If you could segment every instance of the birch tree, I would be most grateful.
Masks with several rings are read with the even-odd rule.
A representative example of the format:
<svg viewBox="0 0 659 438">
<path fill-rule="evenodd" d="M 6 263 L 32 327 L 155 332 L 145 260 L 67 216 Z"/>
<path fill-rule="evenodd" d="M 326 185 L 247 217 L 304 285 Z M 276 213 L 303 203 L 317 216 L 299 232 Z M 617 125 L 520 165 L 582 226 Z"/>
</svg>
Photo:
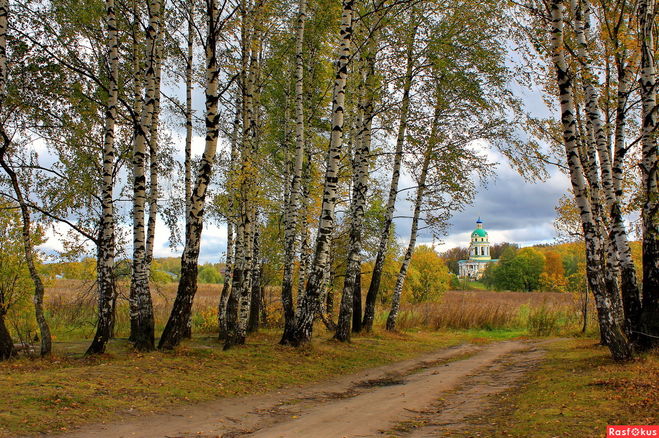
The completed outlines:
<svg viewBox="0 0 659 438">
<path fill-rule="evenodd" d="M 322 203 L 313 261 L 309 277 L 307 281 L 304 296 L 300 299 L 299 311 L 296 315 L 295 328 L 287 339 L 282 339 L 282 343 L 287 344 L 299 345 L 310 342 L 313 329 L 313 321 L 319 308 L 319 299 L 325 266 L 328 261 L 328 256 L 331 235 L 334 227 L 334 209 L 336 202 L 338 178 L 338 168 L 343 142 L 343 134 L 345 99 L 345 91 L 348 74 L 348 66 L 351 54 L 351 44 L 353 29 L 353 16 L 354 0 L 343 0 L 342 15 L 340 29 L 341 40 L 339 50 L 336 75 L 334 79 L 330 144 L 327 156 Z"/>
<path fill-rule="evenodd" d="M 610 8 L 617 13 L 612 20 L 608 20 L 608 15 L 604 12 L 604 28 L 610 29 L 608 41 L 611 49 L 616 70 L 617 94 L 615 101 L 615 122 L 613 141 L 612 177 L 613 181 L 614 201 L 610 209 L 611 224 L 610 239 L 614 242 L 621 269 L 621 288 L 625 319 L 625 327 L 631 340 L 637 342 L 641 310 L 642 306 L 640 286 L 628 241 L 628 235 L 625 228 L 622 204 L 625 193 L 623 189 L 624 173 L 624 167 L 629 148 L 626 143 L 626 137 L 625 133 L 628 123 L 627 119 L 632 105 L 630 99 L 632 92 L 632 72 L 637 62 L 636 58 L 629 48 L 625 32 L 629 28 L 630 14 L 629 8 L 623 3 L 620 7 Z"/>
<path fill-rule="evenodd" d="M 162 5 L 159 0 L 150 0 L 148 6 L 149 22 L 145 32 L 145 53 L 146 65 L 144 74 L 145 88 L 144 100 L 136 127 L 133 145 L 133 209 L 132 213 L 133 223 L 133 246 L 132 269 L 130 298 L 131 308 L 131 338 L 136 349 L 144 351 L 154 350 L 154 324 L 153 307 L 149 284 L 149 275 L 145 226 L 146 183 L 145 164 L 147 156 L 146 147 L 149 142 L 149 135 L 154 119 L 156 100 L 158 39 L 161 24 Z"/>
<path fill-rule="evenodd" d="M 235 115 L 233 123 L 233 130 L 231 135 L 230 156 L 226 179 L 226 186 L 225 190 L 228 197 L 226 218 L 227 226 L 227 240 L 225 264 L 224 283 L 222 289 L 218 306 L 218 318 L 219 332 L 218 336 L 220 340 L 225 340 L 228 332 L 227 312 L 229 299 L 230 300 L 235 260 L 236 244 L 235 227 L 234 223 L 236 219 L 235 214 L 234 188 L 236 179 L 236 167 L 238 159 L 239 149 L 238 141 L 239 137 L 241 108 L 239 94 L 236 92 L 235 105 Z"/>
<path fill-rule="evenodd" d="M 63 224 L 75 233 L 72 237 L 76 245 L 90 243 L 94 244 L 97 257 L 97 287 L 99 299 L 97 332 L 88 353 L 102 352 L 112 327 L 115 301 L 113 259 L 117 244 L 114 239 L 116 218 L 113 203 L 113 188 L 127 151 L 115 145 L 129 143 L 128 135 L 132 106 L 121 92 L 122 87 L 114 82 L 121 79 L 113 73 L 115 56 L 120 56 L 121 44 L 115 54 L 112 50 L 112 38 L 126 22 L 121 14 L 109 13 L 107 6 L 84 16 L 75 15 L 65 19 L 54 11 L 31 8 L 30 4 L 18 3 L 22 23 L 14 29 L 30 48 L 24 59 L 31 67 L 22 71 L 21 95 L 30 96 L 22 101 L 26 109 L 23 113 L 33 128 L 31 133 L 47 145 L 49 155 L 55 158 L 55 162 L 47 167 L 40 165 L 36 155 L 21 160 L 21 166 L 29 170 L 34 181 L 34 200 L 28 206 L 52 223 Z M 96 23 L 106 21 L 105 32 L 97 32 Z M 112 122 L 109 112 L 114 101 L 115 116 Z M 99 47 L 99 52 L 87 51 L 83 47 Z M 111 32 L 112 22 L 113 17 L 115 32 Z M 114 129 L 108 129 L 110 122 L 115 125 Z M 26 148 L 26 154 L 32 153 Z"/>
<path fill-rule="evenodd" d="M 410 92 L 415 74 L 415 44 L 417 28 L 416 18 L 413 14 L 410 20 L 411 29 L 407 41 L 405 53 L 406 65 L 403 80 L 402 93 L 392 171 L 382 233 L 380 240 L 366 299 L 363 321 L 363 329 L 371 332 L 375 315 L 375 305 L 379 290 L 392 227 L 403 156 L 403 149 L 407 132 L 408 118 L 410 106 Z"/>
<path fill-rule="evenodd" d="M 149 129 L 148 145 L 149 151 L 149 170 L 148 203 L 148 216 L 146 232 L 146 260 L 147 270 L 150 278 L 150 271 L 153 258 L 155 235 L 155 229 L 158 212 L 159 182 L 160 164 L 159 153 L 159 136 L 161 101 L 161 77 L 163 57 L 163 26 L 160 27 L 155 49 L 154 88 L 153 111 L 152 118 Z"/>
<path fill-rule="evenodd" d="M 224 348 L 228 349 L 234 345 L 245 344 L 251 299 L 254 249 L 254 234 L 256 230 L 255 182 L 256 176 L 255 160 L 257 128 L 256 83 L 259 53 L 259 37 L 261 24 L 258 20 L 261 12 L 262 2 L 257 2 L 253 5 L 249 5 L 243 0 L 240 7 L 241 11 L 241 70 L 240 77 L 242 110 L 240 158 L 239 180 L 236 192 L 237 217 L 234 266 L 232 275 L 231 295 L 228 310 L 233 314 L 226 320 L 231 322 L 228 327 Z"/>
<path fill-rule="evenodd" d="M 362 234 L 364 214 L 366 206 L 370 165 L 371 129 L 374 116 L 375 70 L 378 29 L 368 29 L 370 34 L 363 50 L 359 82 L 362 91 L 359 96 L 358 110 L 358 132 L 355 139 L 355 153 L 352 161 L 353 175 L 353 189 L 349 217 L 350 224 L 349 241 L 349 247 L 346 264 L 346 271 L 335 339 L 342 341 L 350 341 L 351 325 L 353 321 L 353 311 L 361 309 L 361 268 Z M 356 318 L 361 325 L 361 312 L 357 312 Z"/>
<path fill-rule="evenodd" d="M 397 317 L 399 312 L 402 291 L 411 259 L 415 248 L 421 210 L 424 193 L 426 189 L 426 179 L 428 174 L 428 170 L 433 151 L 433 145 L 436 141 L 439 115 L 439 111 L 436 110 L 432 125 L 432 133 L 426 149 L 423 155 L 423 160 L 421 169 L 417 184 L 417 188 L 414 203 L 414 207 L 409 242 L 399 271 L 392 296 L 391 309 L 387 317 L 386 328 L 389 332 L 395 330 Z"/>
<path fill-rule="evenodd" d="M 194 44 L 195 40 L 194 35 L 194 21 L 195 15 L 194 0 L 187 1 L 188 8 L 187 13 L 187 40 L 185 82 L 186 92 L 185 123 L 186 133 L 184 155 L 184 183 L 185 205 L 185 218 L 189 217 L 192 197 L 192 148 L 193 126 L 193 115 L 192 102 L 193 80 Z"/>
<path fill-rule="evenodd" d="M 550 22 L 549 27 L 550 41 L 553 65 L 556 74 L 561 110 L 561 121 L 563 129 L 563 138 L 572 187 L 580 212 L 586 243 L 587 259 L 588 263 L 587 272 L 589 285 L 595 297 L 602 334 L 614 358 L 619 361 L 629 360 L 632 355 L 631 348 L 615 315 L 610 294 L 607 288 L 603 273 L 605 271 L 604 260 L 605 255 L 604 240 L 596 224 L 591 203 L 587 190 L 587 184 L 579 155 L 577 140 L 578 136 L 576 125 L 576 106 L 574 102 L 572 76 L 565 58 L 565 50 L 563 37 L 564 15 L 564 5 L 562 0 L 552 0 L 549 6 Z"/>
<path fill-rule="evenodd" d="M 50 355 L 52 348 L 52 343 L 50 331 L 43 308 L 44 286 L 41 277 L 36 268 L 36 258 L 33 240 L 33 229 L 30 208 L 17 174 L 9 158 L 12 148 L 17 147 L 13 143 L 13 139 L 17 132 L 11 132 L 8 123 L 16 117 L 11 113 L 15 111 L 8 103 L 8 92 L 7 87 L 9 72 L 7 44 L 9 18 L 9 3 L 5 0 L 0 0 L 0 115 L 2 119 L 0 123 L 0 165 L 8 176 L 9 183 L 12 188 L 21 213 L 22 227 L 22 241 L 25 259 L 34 287 L 34 294 L 33 299 L 36 319 L 40 330 L 41 340 L 40 352 L 42 356 Z M 13 353 L 12 348 L 4 346 L 3 359 Z M 3 333 L 3 343 L 7 344 L 8 334 Z"/>
<path fill-rule="evenodd" d="M 629 335 L 638 330 L 637 326 L 641 304 L 635 269 L 632 259 L 621 209 L 621 190 L 616 195 L 616 186 L 620 187 L 620 182 L 614 183 L 614 180 L 620 180 L 622 156 L 625 152 L 624 144 L 618 144 L 614 151 L 618 155 L 611 159 L 611 150 L 599 105 L 600 97 L 596 88 L 597 82 L 591 63 L 592 54 L 588 53 L 589 43 L 593 38 L 589 34 L 590 25 L 587 13 L 589 11 L 587 3 L 576 0 L 570 0 L 570 7 L 572 14 L 576 39 L 576 51 L 580 65 L 585 102 L 586 115 L 592 136 L 588 135 L 584 139 L 589 149 L 596 151 L 597 159 L 590 159 L 590 168 L 591 194 L 596 197 L 601 190 L 605 197 L 605 204 L 593 199 L 594 213 L 600 209 L 599 205 L 606 205 L 606 209 L 611 220 L 607 241 L 606 274 L 610 289 L 613 290 L 612 299 L 618 300 L 618 291 L 617 274 L 622 266 L 622 296 L 625 312 L 625 327 Z M 624 101 L 620 100 L 616 103 L 623 108 L 617 108 L 616 122 L 623 125 L 618 128 L 618 136 L 623 135 L 621 131 L 624 127 Z M 624 99 L 626 88 L 625 66 L 618 66 L 621 75 L 619 99 Z M 623 9 L 620 18 L 625 13 Z M 618 138 L 618 143 L 623 140 Z M 595 141 L 589 141 L 592 137 Z"/>
<path fill-rule="evenodd" d="M 0 203 L 0 234 L 3 244 L 0 248 L 0 362 L 14 357 L 17 353 L 12 337 L 7 327 L 6 318 L 9 310 L 23 298 L 30 287 L 29 280 L 25 278 L 24 249 L 20 214 L 16 204 L 2 199 Z"/>
<path fill-rule="evenodd" d="M 168 320 L 158 345 L 159 349 L 170 349 L 179 344 L 186 330 L 191 315 L 192 305 L 197 287 L 198 262 L 206 196 L 212 172 L 218 140 L 220 119 L 218 110 L 220 73 L 218 55 L 218 41 L 224 22 L 222 18 L 222 13 L 215 0 L 206 0 L 206 34 L 204 44 L 206 68 L 205 80 L 206 134 L 205 147 L 197 173 L 190 201 L 190 209 L 186 219 L 185 245 L 181 259 L 181 273 L 176 298 Z"/>
<path fill-rule="evenodd" d="M 7 153 L 11 145 L 11 140 L 3 128 L 0 133 L 3 138 L 3 143 L 0 147 L 0 165 L 4 170 L 8 176 L 21 212 L 22 226 L 22 238 L 25 260 L 35 289 L 33 299 L 36 319 L 40 330 L 41 340 L 41 345 L 40 352 L 42 356 L 50 355 L 52 348 L 52 341 L 49 326 L 45 317 L 43 305 L 43 300 L 45 289 L 41 277 L 36 268 L 36 260 L 33 238 L 32 222 L 28 205 L 23 193 L 17 174 L 7 160 Z"/>
<path fill-rule="evenodd" d="M 285 344 L 292 334 L 295 323 L 295 310 L 293 302 L 293 272 L 295 256 L 296 231 L 300 207 L 299 202 L 301 191 L 302 168 L 305 151 L 305 140 L 304 91 L 304 57 L 303 50 L 306 15 L 306 0 L 299 0 L 298 6 L 297 29 L 295 43 L 295 149 L 290 192 L 285 212 L 285 257 L 282 287 L 282 302 L 284 313 L 284 331 L 281 342 Z"/>
<path fill-rule="evenodd" d="M 103 168 L 101 195 L 102 211 L 100 222 L 97 263 L 97 281 L 99 294 L 98 303 L 98 317 L 95 336 L 86 354 L 103 353 L 112 333 L 116 296 L 114 277 L 115 240 L 114 202 L 113 201 L 115 148 L 115 127 L 117 114 L 119 63 L 119 47 L 117 31 L 117 24 L 114 0 L 106 0 L 107 35 L 110 67 L 107 105 L 105 115 L 103 158 Z"/>
</svg>

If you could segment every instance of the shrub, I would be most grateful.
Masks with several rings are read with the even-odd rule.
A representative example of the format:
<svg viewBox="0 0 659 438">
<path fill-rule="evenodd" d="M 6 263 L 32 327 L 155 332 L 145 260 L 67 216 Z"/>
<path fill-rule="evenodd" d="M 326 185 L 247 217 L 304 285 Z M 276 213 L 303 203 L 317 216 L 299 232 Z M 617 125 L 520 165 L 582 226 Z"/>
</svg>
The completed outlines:
<svg viewBox="0 0 659 438">
<path fill-rule="evenodd" d="M 534 308 L 529 311 L 527 322 L 527 328 L 530 334 L 537 336 L 547 336 L 557 333 L 559 326 L 559 321 L 563 316 L 562 312 L 550 309 L 544 305 L 538 308 Z"/>
<path fill-rule="evenodd" d="M 543 272 L 545 263 L 545 256 L 534 248 L 523 248 L 509 258 L 503 256 L 499 263 L 491 268 L 485 275 L 486 283 L 492 285 L 498 290 L 525 291 L 531 291 L 538 290 L 540 283 L 540 274 Z"/>
<path fill-rule="evenodd" d="M 175 280 L 172 275 L 166 272 L 159 270 L 152 270 L 151 272 L 151 276 L 150 280 L 155 283 L 165 284 L 174 282 Z"/>
<path fill-rule="evenodd" d="M 217 284 L 223 282 L 223 276 L 216 267 L 210 264 L 205 264 L 198 270 L 198 279 L 199 283 L 212 284 Z"/>
<path fill-rule="evenodd" d="M 217 333 L 219 330 L 219 324 L 216 310 L 212 308 L 207 308 L 193 313 L 192 318 L 193 328 L 193 332 L 208 333 Z"/>
<path fill-rule="evenodd" d="M 432 248 L 425 246 L 419 246 L 416 250 L 411 260 L 405 285 L 404 296 L 406 300 L 411 303 L 418 303 L 430 301 L 437 301 L 442 297 L 443 293 L 447 291 L 451 277 L 443 260 Z"/>
</svg>

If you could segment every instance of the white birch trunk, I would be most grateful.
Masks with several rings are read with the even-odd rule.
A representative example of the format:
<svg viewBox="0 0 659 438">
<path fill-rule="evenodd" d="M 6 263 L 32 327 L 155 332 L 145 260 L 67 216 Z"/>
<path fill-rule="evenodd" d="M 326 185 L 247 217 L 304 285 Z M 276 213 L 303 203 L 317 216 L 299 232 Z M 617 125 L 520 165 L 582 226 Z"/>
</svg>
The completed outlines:
<svg viewBox="0 0 659 438">
<path fill-rule="evenodd" d="M 227 338 L 228 329 L 227 316 L 228 301 L 231 294 L 236 258 L 236 239 L 234 234 L 235 208 L 233 186 L 237 177 L 235 169 L 238 159 L 239 146 L 238 145 L 238 134 L 240 127 L 240 100 L 237 94 L 236 99 L 236 108 L 231 139 L 231 147 L 226 189 L 229 199 L 227 217 L 227 243 L 224 282 L 218 307 L 218 316 L 219 330 L 218 339 L 223 340 Z"/>
<path fill-rule="evenodd" d="M 216 0 L 208 0 L 206 14 L 207 33 L 205 44 L 206 72 L 205 100 L 206 112 L 206 131 L 205 146 L 191 195 L 190 209 L 186 221 L 186 234 L 185 245 L 181 259 L 181 274 L 176 298 L 171 313 L 159 342 L 159 349 L 170 349 L 178 345 L 187 332 L 187 328 L 197 287 L 198 260 L 203 223 L 206 194 L 212 173 L 219 133 L 219 115 L 218 111 L 219 91 L 219 66 L 217 54 L 217 46 L 220 28 L 220 16 Z"/>
<path fill-rule="evenodd" d="M 229 310 L 232 314 L 227 320 L 229 324 L 224 349 L 245 343 L 251 298 L 251 286 L 253 251 L 256 212 L 253 199 L 255 179 L 254 155 L 256 144 L 256 132 L 255 89 L 258 64 L 257 35 L 255 28 L 257 7 L 248 10 L 247 2 L 243 0 L 241 4 L 242 19 L 241 34 L 241 72 L 242 108 L 241 163 L 239 175 L 240 180 L 236 202 L 239 211 L 237 229 L 235 270 L 234 269 Z"/>
<path fill-rule="evenodd" d="M 185 111 L 186 121 L 186 133 L 185 148 L 184 171 L 185 209 L 187 219 L 190 213 L 192 192 L 192 174 L 191 170 L 192 158 L 193 117 L 192 100 L 193 76 L 193 59 L 194 54 L 193 50 L 194 40 L 194 2 L 189 0 L 188 18 L 187 41 L 186 66 L 185 82 L 186 86 L 186 107 Z"/>
<path fill-rule="evenodd" d="M 343 7 L 340 31 L 341 40 L 333 93 L 332 118 L 330 143 L 326 163 L 326 170 L 320 218 L 312 269 L 307 282 L 304 296 L 301 300 L 299 307 L 300 312 L 296 316 L 295 328 L 290 339 L 282 339 L 282 343 L 289 343 L 296 345 L 310 342 L 313 329 L 313 321 L 319 309 L 319 300 L 324 269 L 328 259 L 331 235 L 334 228 L 334 210 L 336 202 L 338 179 L 338 168 L 343 142 L 345 91 L 348 72 L 348 65 L 351 55 L 350 51 L 353 29 L 353 12 L 354 0 L 343 0 Z"/>
<path fill-rule="evenodd" d="M 255 248 L 254 243 L 257 224 L 257 216 L 253 205 L 247 210 L 245 221 L 245 253 L 243 258 L 244 280 L 238 289 L 238 319 L 235 339 L 237 344 L 244 344 L 246 340 L 251 304 L 252 290 L 255 258 Z"/>
<path fill-rule="evenodd" d="M 261 282 L 262 264 L 260 258 L 260 233 L 257 226 L 253 234 L 253 258 L 251 266 L 252 273 L 251 276 L 251 286 L 249 302 L 247 309 L 247 319 L 246 324 L 248 333 L 252 333 L 258 331 L 259 325 L 259 314 L 261 307 L 262 300 L 261 297 Z M 258 212 L 254 223 L 258 224 Z"/>
<path fill-rule="evenodd" d="M 626 50 L 620 56 L 621 61 L 617 61 L 618 75 L 618 83 L 614 139 L 614 157 L 612 166 L 613 182 L 615 201 L 611 209 L 612 226 L 609 237 L 616 243 L 621 269 L 621 287 L 625 321 L 625 328 L 631 340 L 635 343 L 640 339 L 638 333 L 641 329 L 640 324 L 642 306 L 640 290 L 626 230 L 621 205 L 623 197 L 623 166 L 627 148 L 625 142 L 626 116 L 627 104 L 631 90 L 631 73 L 623 63 L 626 56 Z"/>
<path fill-rule="evenodd" d="M 306 0 L 299 0 L 295 53 L 295 137 L 295 152 L 289 198 L 285 213 L 285 242 L 284 269 L 282 285 L 282 302 L 285 324 L 282 342 L 290 337 L 295 323 L 295 314 L 292 291 L 293 285 L 293 272 L 295 257 L 295 251 L 296 233 L 300 208 L 299 203 L 303 162 L 305 145 L 304 130 L 304 95 L 303 91 L 304 75 L 304 62 L 303 49 L 306 14 Z"/>
<path fill-rule="evenodd" d="M 227 305 L 231 291 L 231 284 L 233 276 L 233 270 L 235 246 L 233 224 L 231 221 L 227 221 L 227 243 L 225 263 L 224 281 L 219 303 L 218 308 L 218 324 L 219 330 L 218 339 L 223 341 L 226 337 L 227 331 Z"/>
<path fill-rule="evenodd" d="M 606 268 L 602 273 L 606 287 L 605 291 L 610 300 L 611 310 L 604 308 L 600 308 L 600 314 L 612 311 L 617 321 L 623 322 L 623 312 L 618 280 L 619 268 L 618 259 L 613 243 L 608 237 L 608 232 L 606 228 L 606 220 L 604 210 L 604 203 L 601 197 L 603 190 L 597 159 L 598 155 L 595 144 L 595 136 L 590 117 L 586 117 L 586 135 L 583 139 L 583 148 L 580 152 L 580 163 L 586 163 L 585 176 L 590 188 L 588 192 L 593 220 L 597 235 L 600 239 L 603 250 L 607 256 L 602 258 Z"/>
<path fill-rule="evenodd" d="M 614 359 L 622 361 L 629 360 L 632 356 L 631 348 L 615 316 L 610 298 L 606 292 L 606 286 L 602 273 L 604 269 L 604 255 L 603 240 L 595 223 L 588 194 L 586 182 L 578 153 L 576 123 L 576 109 L 574 101 L 571 74 L 568 70 L 563 43 L 563 0 L 552 0 L 550 5 L 551 17 L 550 26 L 552 57 L 554 66 L 557 76 L 557 83 L 560 95 L 561 119 L 563 130 L 563 139 L 570 173 L 570 177 L 576 202 L 580 212 L 587 250 L 587 272 L 589 283 L 601 312 L 599 312 L 600 326 Z"/>
<path fill-rule="evenodd" d="M 311 236 L 312 225 L 310 221 L 310 203 L 309 198 L 310 194 L 312 165 L 312 152 L 307 148 L 306 151 L 306 158 L 307 164 L 304 168 L 301 188 L 302 192 L 299 222 L 300 220 L 301 240 L 299 254 L 299 267 L 297 287 L 297 298 L 298 302 L 304 294 L 307 279 L 310 272 L 312 259 Z"/>
<path fill-rule="evenodd" d="M 95 336 L 86 354 L 104 353 L 107 342 L 112 336 L 112 332 L 116 298 L 114 275 L 115 241 L 115 228 L 113 199 L 115 147 L 115 131 L 118 95 L 119 57 L 116 17 L 114 0 L 106 0 L 107 33 L 109 53 L 110 70 L 108 92 L 108 100 L 105 113 L 104 142 L 102 161 L 102 177 L 101 198 L 102 208 L 99 231 L 97 268 L 98 306 L 98 318 Z"/>
<path fill-rule="evenodd" d="M 133 252 L 131 286 L 131 325 L 133 329 L 131 336 L 135 348 L 142 351 L 149 351 L 154 349 L 154 321 L 152 300 L 149 285 L 145 222 L 146 186 L 145 164 L 147 139 L 154 119 L 156 74 L 158 36 L 161 23 L 161 4 L 159 0 L 153 0 L 148 3 L 149 17 L 149 23 L 146 30 L 146 46 L 145 94 L 139 121 L 137 125 L 133 145 Z"/>
<path fill-rule="evenodd" d="M 159 166 L 158 162 L 159 134 L 160 102 L 162 59 L 163 54 L 162 27 L 159 32 L 156 49 L 155 62 L 154 87 L 154 107 L 150 126 L 148 142 L 149 150 L 149 191 L 148 198 L 149 210 L 147 226 L 146 247 L 147 269 L 150 278 L 151 263 L 152 263 L 158 207 L 159 186 L 158 179 Z"/>
</svg>

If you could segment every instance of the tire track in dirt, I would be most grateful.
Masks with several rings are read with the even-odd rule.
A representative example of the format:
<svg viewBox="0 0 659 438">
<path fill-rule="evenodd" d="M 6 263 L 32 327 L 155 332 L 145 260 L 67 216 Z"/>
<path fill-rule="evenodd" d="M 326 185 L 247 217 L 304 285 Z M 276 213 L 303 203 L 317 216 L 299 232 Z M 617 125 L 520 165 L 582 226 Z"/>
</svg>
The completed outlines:
<svg viewBox="0 0 659 438">
<path fill-rule="evenodd" d="M 353 397 L 324 404 L 302 413 L 295 418 L 250 434 L 250 438 L 279 438 L 306 437 L 323 438 L 380 436 L 385 431 L 402 422 L 410 422 L 436 404 L 441 395 L 462 385 L 473 376 L 491 366 L 504 357 L 513 354 L 517 356 L 531 347 L 528 343 L 519 341 L 509 341 L 489 345 L 470 357 L 438 366 L 430 367 L 420 372 L 408 376 L 396 384 L 379 388 Z M 481 393 L 485 392 L 482 383 L 474 385 L 471 396 L 474 400 L 481 398 Z M 447 419 L 452 418 L 449 412 Z"/>
<path fill-rule="evenodd" d="M 523 361 L 527 353 L 537 356 L 542 352 L 532 351 L 537 343 L 525 341 L 505 341 L 484 346 L 466 345 L 441 350 L 409 360 L 367 370 L 314 385 L 287 389 L 262 395 L 227 399 L 187 406 L 167 413 L 138 416 L 117 422 L 85 427 L 74 433 L 60 435 L 61 438 L 162 438 L 214 437 L 295 438 L 300 437 L 323 438 L 380 436 L 386 431 L 402 435 L 411 433 L 399 427 L 400 432 L 393 432 L 395 426 L 415 421 L 425 427 L 411 432 L 436 434 L 429 428 L 453 423 L 460 424 L 466 417 L 460 407 L 488 396 L 498 370 L 506 370 L 504 359 L 520 365 L 514 368 L 522 375 L 533 361 Z M 455 400 L 453 411 L 437 401 L 442 397 L 454 397 L 448 392 L 456 390 L 464 396 Z M 436 417 L 443 412 L 445 417 Z"/>
<path fill-rule="evenodd" d="M 544 357 L 545 351 L 540 349 L 533 348 L 527 351 L 519 352 L 504 357 L 465 381 L 464 384 L 444 394 L 441 400 L 426 410 L 415 415 L 413 419 L 399 423 L 392 429 L 386 432 L 388 437 L 412 438 L 447 437 L 480 437 L 479 430 L 491 423 L 487 420 L 490 415 L 496 415 L 495 411 L 500 401 L 494 397 L 518 387 L 524 383 L 528 373 L 539 365 Z"/>
</svg>

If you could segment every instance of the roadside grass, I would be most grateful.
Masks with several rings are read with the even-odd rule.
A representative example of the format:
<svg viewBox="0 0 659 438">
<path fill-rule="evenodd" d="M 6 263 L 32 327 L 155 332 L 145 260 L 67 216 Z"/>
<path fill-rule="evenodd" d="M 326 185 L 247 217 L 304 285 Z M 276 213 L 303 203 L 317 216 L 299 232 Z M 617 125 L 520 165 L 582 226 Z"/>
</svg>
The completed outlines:
<svg viewBox="0 0 659 438">
<path fill-rule="evenodd" d="M 659 351 L 649 353 L 629 364 L 618 364 L 612 361 L 608 349 L 598 345 L 594 339 L 568 339 L 549 343 L 544 347 L 548 350 L 545 360 L 529 377 L 524 386 L 507 392 L 497 397 L 495 410 L 486 415 L 489 424 L 467 431 L 469 436 L 507 437 L 524 438 L 531 436 L 535 438 L 570 437 L 604 437 L 606 425 L 651 425 L 659 423 Z"/>
<path fill-rule="evenodd" d="M 14 437 L 21 434 L 63 432 L 87 423 L 110 421 L 125 415 L 158 412 L 180 405 L 228 397 L 262 393 L 284 387 L 322 381 L 332 377 L 413 357 L 424 352 L 468 342 L 486 342 L 518 336 L 516 331 L 443 331 L 404 333 L 375 332 L 371 334 L 354 336 L 351 344 L 345 344 L 329 340 L 329 333 L 323 333 L 320 328 L 311 347 L 300 349 L 278 346 L 280 330 L 264 330 L 250 337 L 248 345 L 225 351 L 217 340 L 207 337 L 198 337 L 186 342 L 174 352 L 135 353 L 126 340 L 112 340 L 107 354 L 96 357 L 83 357 L 86 342 L 70 342 L 56 345 L 55 356 L 45 359 L 16 359 L 0 364 L 0 437 Z"/>
</svg>

